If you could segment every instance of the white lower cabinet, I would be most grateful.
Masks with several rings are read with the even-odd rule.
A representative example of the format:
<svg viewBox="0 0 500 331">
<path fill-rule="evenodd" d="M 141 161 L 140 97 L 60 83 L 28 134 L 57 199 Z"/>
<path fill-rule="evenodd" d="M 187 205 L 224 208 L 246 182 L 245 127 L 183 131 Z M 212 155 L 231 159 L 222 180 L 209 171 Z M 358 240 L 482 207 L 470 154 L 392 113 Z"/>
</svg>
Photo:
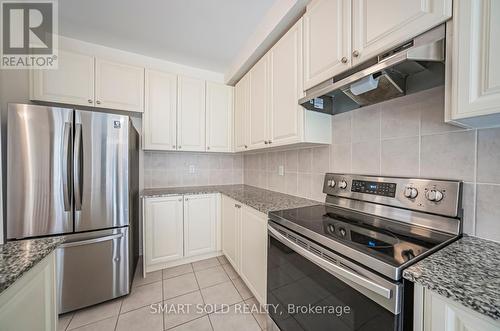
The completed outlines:
<svg viewBox="0 0 500 331">
<path fill-rule="evenodd" d="M 222 251 L 226 257 L 230 262 L 236 271 L 240 272 L 240 259 L 241 213 L 241 209 L 242 205 L 230 198 L 222 195 L 221 210 L 222 236 Z"/>
<path fill-rule="evenodd" d="M 262 304 L 266 304 L 267 261 L 267 215 L 251 208 L 223 195 L 222 200 L 222 251 L 256 298 Z"/>
<path fill-rule="evenodd" d="M 144 204 L 144 241 L 145 245 L 144 254 L 144 261 L 147 267 L 147 271 L 152 266 L 166 263 L 183 257 L 183 196 L 168 196 L 170 197 L 146 198 Z"/>
<path fill-rule="evenodd" d="M 218 194 L 202 194 L 198 195 L 181 195 L 161 197 L 144 198 L 143 217 L 144 267 L 145 273 L 218 255 L 220 250 L 220 227 L 218 207 L 219 203 Z"/>
<path fill-rule="evenodd" d="M 414 331 L 495 331 L 500 330 L 500 322 L 489 318 L 459 304 L 436 293 L 426 289 L 416 283 L 415 288 L 415 298 Z"/>
<path fill-rule="evenodd" d="M 213 252 L 218 250 L 217 239 L 218 226 L 217 225 L 218 214 L 217 207 L 217 197 L 213 194 L 201 194 L 197 195 L 184 196 L 184 256 L 187 257 Z"/>
<path fill-rule="evenodd" d="M 248 206 L 243 206 L 241 213 L 241 248 L 240 275 L 260 303 L 264 304 L 266 300 L 267 268 L 267 224 L 268 220 L 266 215 Z"/>
<path fill-rule="evenodd" d="M 36 265 L 0 295 L 0 330 L 10 331 L 19 330 L 42 331 L 56 331 L 58 321 L 57 308 L 56 276 L 55 263 L 55 251 Z"/>
</svg>

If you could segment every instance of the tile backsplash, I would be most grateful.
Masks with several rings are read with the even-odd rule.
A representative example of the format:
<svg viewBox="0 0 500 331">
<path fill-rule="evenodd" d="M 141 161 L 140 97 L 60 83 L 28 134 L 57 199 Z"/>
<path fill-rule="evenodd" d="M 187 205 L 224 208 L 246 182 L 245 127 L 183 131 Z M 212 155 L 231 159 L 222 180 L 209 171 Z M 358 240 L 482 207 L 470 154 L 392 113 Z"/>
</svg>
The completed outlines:
<svg viewBox="0 0 500 331">
<path fill-rule="evenodd" d="M 144 154 L 144 188 L 150 188 L 184 186 L 218 185 L 229 184 L 239 184 L 243 183 L 243 156 L 236 154 L 188 153 L 190 152 L 154 152 L 146 151 Z"/>
<path fill-rule="evenodd" d="M 463 204 L 464 210 L 464 232 L 500 242 L 500 128 L 492 129 L 469 130 L 444 123 L 444 87 L 438 87 L 433 89 L 333 116 L 333 144 L 328 146 L 253 153 L 244 155 L 244 183 L 259 187 L 321 201 L 326 197 L 322 192 L 323 175 L 327 172 L 338 172 L 364 174 L 452 179 L 464 180 Z M 280 166 L 284 166 L 284 176 L 277 175 Z"/>
</svg>

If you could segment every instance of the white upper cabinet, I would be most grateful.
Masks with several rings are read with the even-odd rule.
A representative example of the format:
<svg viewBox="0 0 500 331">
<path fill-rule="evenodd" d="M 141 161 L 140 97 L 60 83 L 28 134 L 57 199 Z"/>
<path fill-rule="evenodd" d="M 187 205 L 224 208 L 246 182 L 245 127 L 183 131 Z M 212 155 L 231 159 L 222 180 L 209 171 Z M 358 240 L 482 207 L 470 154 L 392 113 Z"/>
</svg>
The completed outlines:
<svg viewBox="0 0 500 331">
<path fill-rule="evenodd" d="M 206 150 L 212 152 L 232 152 L 233 112 L 233 87 L 217 83 L 207 82 L 206 85 Z"/>
<path fill-rule="evenodd" d="M 214 194 L 199 194 L 195 195 L 188 195 L 184 196 L 184 256 L 188 257 L 217 251 L 217 238 L 220 237 L 217 233 L 217 221 L 218 217 L 217 206 L 217 196 Z"/>
<path fill-rule="evenodd" d="M 205 129 L 205 81 L 200 79 L 178 76 L 178 95 L 177 112 L 178 116 L 177 133 L 177 149 L 189 151 L 205 151 L 206 148 L 205 143 L 206 134 Z"/>
<path fill-rule="evenodd" d="M 144 134 L 144 148 L 155 150 L 176 150 L 177 128 L 177 75 L 151 70 L 146 70 L 145 91 L 145 111 L 143 116 Z"/>
<path fill-rule="evenodd" d="M 386 0 L 382 1 L 364 0 L 352 0 L 352 64 L 355 65 L 373 57 L 391 48 L 399 45 L 443 22 L 450 18 L 452 14 L 452 0 Z"/>
<path fill-rule="evenodd" d="M 313 0 L 308 6 L 303 18 L 304 22 L 304 88 L 308 89 L 349 68 L 351 60 L 351 0 Z"/>
<path fill-rule="evenodd" d="M 87 106 L 94 106 L 94 58 L 91 56 L 60 50 L 59 51 L 58 69 L 42 70 L 34 70 L 30 71 L 31 76 L 30 83 L 30 100 L 41 101 Z"/>
<path fill-rule="evenodd" d="M 144 254 L 146 271 L 152 271 L 147 268 L 157 264 L 163 264 L 167 262 L 179 259 L 183 257 L 183 200 L 182 196 L 171 196 L 167 197 L 149 198 L 144 199 L 144 240 L 145 250 Z"/>
<path fill-rule="evenodd" d="M 303 96 L 302 87 L 302 20 L 298 21 L 277 43 L 269 52 L 270 60 L 270 91 L 271 95 L 270 100 L 270 140 L 273 145 L 278 145 L 297 142 L 301 139 L 303 132 L 303 118 L 304 110 L 298 103 L 298 99 Z"/>
<path fill-rule="evenodd" d="M 234 145 L 236 152 L 243 151 L 247 149 L 249 144 L 248 139 L 249 135 L 248 120 L 248 114 L 250 110 L 249 81 L 249 74 L 247 74 L 235 85 L 234 92 L 234 98 L 235 96 L 234 105 L 235 109 L 234 110 Z"/>
<path fill-rule="evenodd" d="M 95 106 L 98 107 L 130 111 L 143 112 L 144 108 L 144 68 L 115 62 L 102 59 L 96 58 L 95 63 Z"/>
<path fill-rule="evenodd" d="M 250 148 L 261 148 L 268 144 L 269 128 L 268 123 L 269 125 L 269 81 L 268 77 L 269 71 L 269 56 L 265 55 L 251 70 L 249 74 L 250 86 L 250 104 L 249 119 L 250 131 L 249 138 Z"/>
<path fill-rule="evenodd" d="M 500 33 L 500 1 L 494 0 L 479 0 L 475 1 L 454 1 L 453 21 L 447 25 L 447 66 L 446 71 L 447 75 L 446 106 L 446 120 L 461 125 L 469 127 L 483 127 L 500 126 L 500 64 L 498 60 L 500 49 L 499 37 Z"/>
</svg>

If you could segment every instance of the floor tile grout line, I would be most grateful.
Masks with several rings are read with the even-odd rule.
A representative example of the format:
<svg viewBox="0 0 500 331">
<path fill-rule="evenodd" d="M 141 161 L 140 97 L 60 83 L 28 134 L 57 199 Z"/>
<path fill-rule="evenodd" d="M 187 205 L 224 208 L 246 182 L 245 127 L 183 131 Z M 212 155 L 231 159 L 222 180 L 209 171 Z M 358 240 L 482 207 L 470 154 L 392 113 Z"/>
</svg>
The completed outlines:
<svg viewBox="0 0 500 331">
<path fill-rule="evenodd" d="M 165 331 L 174 329 L 175 328 L 176 328 L 189 323 L 195 321 L 204 317 L 208 317 L 208 314 L 204 314 L 206 315 L 199 316 L 191 320 L 184 322 L 181 323 L 175 326 L 169 327 L 171 328 L 161 329 Z"/>
<path fill-rule="evenodd" d="M 65 331 L 68 330 L 69 326 L 71 323 L 71 322 L 73 319 L 75 315 L 75 313 L 73 312 L 69 321 L 66 327 L 65 326 Z"/>
<path fill-rule="evenodd" d="M 122 306 L 123 306 L 124 299 L 121 300 L 121 301 L 119 310 L 117 319 L 115 323 L 115 327 L 114 330 L 116 331 L 118 323 L 119 318 L 120 318 Z"/>
</svg>

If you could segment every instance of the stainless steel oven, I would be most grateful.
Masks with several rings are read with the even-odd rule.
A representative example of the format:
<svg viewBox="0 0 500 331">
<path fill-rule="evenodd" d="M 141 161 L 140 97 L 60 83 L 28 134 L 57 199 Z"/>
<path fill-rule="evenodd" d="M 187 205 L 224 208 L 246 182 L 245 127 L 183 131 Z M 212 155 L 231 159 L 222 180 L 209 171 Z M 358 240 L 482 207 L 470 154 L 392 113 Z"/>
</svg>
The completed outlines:
<svg viewBox="0 0 500 331">
<path fill-rule="evenodd" d="M 326 204 L 273 212 L 269 213 L 268 235 L 267 301 L 270 319 L 268 327 L 284 331 L 295 330 L 366 330 L 389 331 L 412 330 L 413 286 L 411 282 L 404 281 L 401 275 L 403 269 L 458 238 L 460 234 L 460 200 L 461 183 L 457 181 L 432 181 L 333 174 L 326 174 L 325 181 Z M 428 200 L 426 192 L 440 188 L 446 196 L 443 203 L 438 205 Z M 428 209 L 442 211 L 447 216 L 424 213 L 399 206 L 417 204 L 414 209 L 421 210 L 425 203 L 423 199 L 427 200 Z M 412 190 L 409 200 L 405 195 L 408 186 L 421 193 L 418 203 Z M 384 205 L 372 202 L 376 199 L 384 201 Z M 387 202 L 400 205 L 393 208 Z M 347 184 L 337 186 L 342 180 Z"/>
</svg>

